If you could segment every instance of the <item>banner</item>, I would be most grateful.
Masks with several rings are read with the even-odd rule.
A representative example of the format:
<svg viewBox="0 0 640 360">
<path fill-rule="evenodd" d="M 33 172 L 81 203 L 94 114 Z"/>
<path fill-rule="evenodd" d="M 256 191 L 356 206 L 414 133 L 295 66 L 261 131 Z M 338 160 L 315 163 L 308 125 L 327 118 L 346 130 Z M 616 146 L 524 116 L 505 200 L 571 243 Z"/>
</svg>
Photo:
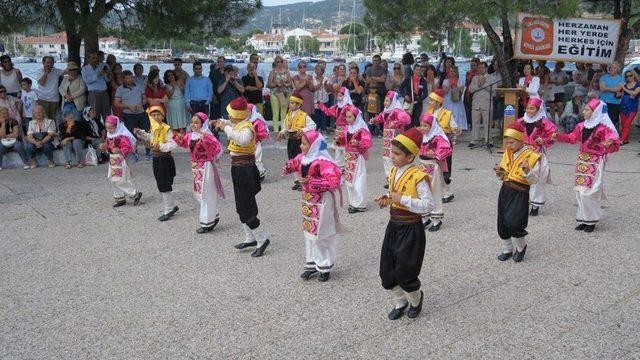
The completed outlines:
<svg viewBox="0 0 640 360">
<path fill-rule="evenodd" d="M 519 59 L 544 60 L 571 62 L 602 63 L 609 63 L 615 60 L 618 41 L 620 34 L 620 20 L 590 19 L 577 18 L 561 19 L 552 19 L 548 17 L 523 13 L 517 13 L 516 36 L 514 48 L 514 58 Z"/>
</svg>

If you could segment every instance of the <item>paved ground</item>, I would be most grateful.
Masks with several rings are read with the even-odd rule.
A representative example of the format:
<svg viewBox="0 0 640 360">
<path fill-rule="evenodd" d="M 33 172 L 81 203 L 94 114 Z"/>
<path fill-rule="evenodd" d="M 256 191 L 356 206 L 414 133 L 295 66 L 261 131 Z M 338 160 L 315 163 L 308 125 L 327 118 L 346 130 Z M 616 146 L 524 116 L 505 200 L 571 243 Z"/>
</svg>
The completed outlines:
<svg viewBox="0 0 640 360">
<path fill-rule="evenodd" d="M 226 200 L 219 226 L 212 234 L 196 235 L 197 211 L 190 190 L 190 173 L 185 152 L 176 155 L 179 172 L 175 186 L 181 212 L 167 224 L 156 221 L 161 205 L 148 161 L 133 165 L 135 180 L 144 193 L 142 206 L 112 209 L 105 167 L 78 169 L 5 170 L 0 173 L 0 206 L 3 220 L 0 229 L 0 358 L 332 358 L 640 358 L 640 237 L 638 230 L 640 147 L 636 142 L 611 158 L 606 175 L 605 218 L 592 235 L 574 231 L 574 194 L 571 187 L 575 147 L 559 145 L 550 154 L 555 185 L 550 188 L 550 201 L 538 218 L 530 219 L 530 248 L 522 264 L 496 261 L 499 244 L 495 228 L 496 204 L 499 185 L 490 168 L 500 159 L 481 149 L 467 150 L 465 142 L 457 146 L 454 158 L 454 202 L 446 205 L 445 225 L 438 234 L 427 233 L 428 244 L 421 278 L 427 299 L 421 317 L 391 322 L 385 318 L 392 305 L 388 294 L 380 287 L 378 275 L 379 252 L 389 211 L 371 208 L 367 213 L 341 216 L 347 230 L 340 245 L 340 260 L 328 283 L 300 281 L 303 247 L 299 215 L 299 193 L 289 190 L 292 181 L 275 176 L 285 156 L 285 149 L 267 149 L 265 157 L 271 173 L 258 199 L 262 218 L 273 244 L 259 260 L 231 249 L 242 237 L 232 198 Z M 369 199 L 383 192 L 382 160 L 375 156 L 368 163 Z M 223 163 L 224 186 L 232 197 L 228 157 Z"/>
</svg>

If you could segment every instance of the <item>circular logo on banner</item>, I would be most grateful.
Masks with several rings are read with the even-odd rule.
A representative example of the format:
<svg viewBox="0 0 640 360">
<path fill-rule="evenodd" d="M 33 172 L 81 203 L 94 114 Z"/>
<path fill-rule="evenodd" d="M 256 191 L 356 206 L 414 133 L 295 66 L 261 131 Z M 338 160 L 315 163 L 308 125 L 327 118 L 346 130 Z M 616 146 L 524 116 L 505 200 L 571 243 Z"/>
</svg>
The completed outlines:
<svg viewBox="0 0 640 360">
<path fill-rule="evenodd" d="M 511 105 L 506 105 L 504 109 L 504 116 L 515 116 L 516 112 L 515 113 L 515 108 Z"/>
<path fill-rule="evenodd" d="M 537 27 L 531 30 L 531 36 L 532 40 L 538 43 L 542 42 L 545 38 L 545 33 L 544 29 L 540 28 L 541 27 Z"/>
</svg>

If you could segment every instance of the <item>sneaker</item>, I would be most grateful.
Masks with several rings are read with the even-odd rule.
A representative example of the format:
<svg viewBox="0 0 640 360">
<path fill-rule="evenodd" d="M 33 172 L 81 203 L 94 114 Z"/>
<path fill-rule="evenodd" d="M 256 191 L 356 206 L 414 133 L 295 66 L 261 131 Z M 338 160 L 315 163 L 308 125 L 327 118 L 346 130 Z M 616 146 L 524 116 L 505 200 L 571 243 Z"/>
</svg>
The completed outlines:
<svg viewBox="0 0 640 360">
<path fill-rule="evenodd" d="M 2 169 L 4 168 L 0 167 L 0 171 L 4 170 Z"/>
<path fill-rule="evenodd" d="M 24 165 L 23 168 L 24 170 L 28 170 L 32 168 L 28 165 Z"/>
<path fill-rule="evenodd" d="M 50 168 L 54 168 L 56 167 L 55 163 L 51 162 L 49 162 L 48 167 Z"/>
</svg>

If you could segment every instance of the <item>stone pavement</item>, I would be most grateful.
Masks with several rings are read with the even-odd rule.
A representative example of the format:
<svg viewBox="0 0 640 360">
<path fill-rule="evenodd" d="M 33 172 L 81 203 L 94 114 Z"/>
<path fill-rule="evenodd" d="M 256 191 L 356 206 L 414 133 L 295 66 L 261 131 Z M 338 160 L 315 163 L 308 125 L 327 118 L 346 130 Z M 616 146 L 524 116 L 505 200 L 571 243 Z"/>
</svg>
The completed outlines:
<svg viewBox="0 0 640 360">
<path fill-rule="evenodd" d="M 456 146 L 452 187 L 457 198 L 445 207 L 445 223 L 439 233 L 427 233 L 427 248 L 421 277 L 425 294 L 423 313 L 415 320 L 390 321 L 385 317 L 392 306 L 389 294 L 381 288 L 378 273 L 379 252 L 389 212 L 373 206 L 365 214 L 340 214 L 346 231 L 340 245 L 340 258 L 329 282 L 302 281 L 303 245 L 299 213 L 299 193 L 290 190 L 291 180 L 280 178 L 279 169 L 285 158 L 284 147 L 264 151 L 270 174 L 258 198 L 261 218 L 273 242 L 262 258 L 255 259 L 232 248 L 243 236 L 234 208 L 228 157 L 223 158 L 222 173 L 227 196 L 218 227 L 211 234 L 197 235 L 197 207 L 191 193 L 191 174 L 186 152 L 176 153 L 178 174 L 174 188 L 180 208 L 178 215 L 168 223 L 158 223 L 162 203 L 153 179 L 150 161 L 133 164 L 135 182 L 144 193 L 142 206 L 113 209 L 106 166 L 76 169 L 3 170 L 0 174 L 0 206 L 3 220 L 0 229 L 0 359 L 72 358 L 238 358 L 242 359 L 291 358 L 553 358 L 592 359 L 640 358 L 640 236 L 638 230 L 640 147 L 636 141 L 612 157 L 607 167 L 605 217 L 592 235 L 574 231 L 575 207 L 572 178 L 576 147 L 560 144 L 549 155 L 555 185 L 550 187 L 548 205 L 529 222 L 530 244 L 524 263 L 497 262 L 496 203 L 500 184 L 490 169 L 500 158 L 482 149 L 469 150 L 464 142 Z M 381 141 L 376 140 L 368 166 L 370 200 L 383 193 L 382 161 L 378 156 Z"/>
</svg>

